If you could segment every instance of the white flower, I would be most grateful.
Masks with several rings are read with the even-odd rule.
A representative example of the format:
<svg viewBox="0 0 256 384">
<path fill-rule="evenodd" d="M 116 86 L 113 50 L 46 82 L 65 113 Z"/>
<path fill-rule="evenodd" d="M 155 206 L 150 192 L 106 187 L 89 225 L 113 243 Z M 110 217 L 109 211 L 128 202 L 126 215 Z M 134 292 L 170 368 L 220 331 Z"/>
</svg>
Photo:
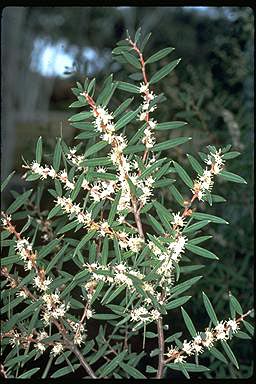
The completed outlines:
<svg viewBox="0 0 256 384">
<path fill-rule="evenodd" d="M 160 318 L 161 317 L 161 313 L 157 310 L 153 309 L 150 314 L 151 314 L 152 320 L 156 320 Z"/>
<path fill-rule="evenodd" d="M 139 92 L 142 93 L 146 93 L 148 90 L 148 84 L 142 83 L 140 83 L 140 88 Z"/>
<path fill-rule="evenodd" d="M 187 340 L 184 340 L 182 349 L 187 355 L 191 355 L 193 352 L 193 346 L 190 340 L 190 342 L 187 342 Z"/>
<path fill-rule="evenodd" d="M 234 320 L 229 320 L 229 322 L 228 320 L 226 324 L 230 329 L 231 327 L 232 332 L 236 333 L 239 329 L 239 327 L 236 321 Z"/>
<path fill-rule="evenodd" d="M 35 173 L 41 174 L 42 173 L 42 169 L 43 169 L 40 165 L 40 164 L 35 161 L 33 161 L 31 166 L 31 170 Z"/>
<path fill-rule="evenodd" d="M 51 284 L 52 280 L 48 276 L 46 280 L 42 280 L 39 276 L 35 276 L 33 280 L 34 280 L 33 285 L 40 290 L 45 291 L 47 290 L 49 285 Z"/>
<path fill-rule="evenodd" d="M 132 251 L 136 253 L 140 251 L 140 250 L 144 244 L 144 240 L 142 238 L 138 237 L 130 237 L 128 241 L 128 245 L 131 250 Z"/>
<path fill-rule="evenodd" d="M 182 217 L 182 216 L 179 211 L 178 213 L 173 215 L 173 219 L 172 224 L 175 224 L 173 225 L 183 227 L 185 223 L 184 222 L 184 217 Z"/>
<path fill-rule="evenodd" d="M 180 355 L 174 359 L 174 363 L 184 363 L 186 358 L 188 357 L 184 355 Z"/>
<path fill-rule="evenodd" d="M 54 346 L 51 351 L 51 355 L 52 353 L 55 357 L 56 356 L 61 353 L 64 349 L 62 344 L 58 342 L 54 345 Z"/>
<path fill-rule="evenodd" d="M 142 112 L 139 117 L 139 120 L 142 121 L 146 119 L 146 114 L 147 116 L 146 112 Z"/>
<path fill-rule="evenodd" d="M 43 353 L 46 349 L 45 345 L 40 342 L 39 342 L 35 344 L 35 348 L 41 353 Z"/>
<path fill-rule="evenodd" d="M 214 340 L 214 336 L 212 332 L 207 329 L 205 332 L 205 339 L 202 340 L 203 347 L 204 346 L 208 348 L 210 348 L 213 344 Z"/>
</svg>

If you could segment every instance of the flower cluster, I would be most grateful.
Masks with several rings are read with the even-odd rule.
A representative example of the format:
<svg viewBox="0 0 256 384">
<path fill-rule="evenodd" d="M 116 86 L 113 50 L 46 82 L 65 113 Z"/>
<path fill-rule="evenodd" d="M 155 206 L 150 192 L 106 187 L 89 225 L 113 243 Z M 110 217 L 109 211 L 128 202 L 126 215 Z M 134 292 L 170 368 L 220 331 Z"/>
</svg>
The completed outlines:
<svg viewBox="0 0 256 384">
<path fill-rule="evenodd" d="M 214 152 L 210 152 L 205 161 L 207 165 L 211 166 L 211 168 L 210 169 L 206 168 L 203 172 L 203 174 L 199 176 L 197 180 L 194 181 L 194 184 L 192 189 L 190 190 L 194 193 L 193 194 L 197 196 L 198 200 L 204 200 L 205 197 L 207 192 L 211 192 L 214 183 L 213 179 L 214 175 L 216 175 L 220 173 L 223 168 L 224 164 L 224 161 L 221 155 L 221 149 L 217 150 L 219 151 Z"/>
<path fill-rule="evenodd" d="M 24 262 L 24 269 L 27 270 L 31 270 L 36 264 L 36 255 L 32 250 L 32 246 L 27 239 L 20 239 L 16 241 L 16 248 L 15 248 L 17 253 Z"/>
<path fill-rule="evenodd" d="M 74 339 L 73 337 L 74 343 L 80 346 L 85 338 L 85 326 L 80 322 L 76 322 L 72 320 L 68 319 L 67 320 L 71 328 L 74 333 Z M 88 308 L 87 311 L 89 313 L 91 312 Z M 87 319 L 91 316 L 86 315 Z"/>
<path fill-rule="evenodd" d="M 74 148 L 70 149 L 68 154 L 67 155 L 68 160 L 80 170 L 82 170 L 86 171 L 87 169 L 82 165 L 86 159 L 84 155 L 78 155 L 76 154 L 77 150 L 75 147 Z"/>
<path fill-rule="evenodd" d="M 64 317 L 65 314 L 69 308 L 69 304 L 65 305 L 66 304 L 62 303 L 61 302 L 58 290 L 54 293 L 47 293 L 43 294 L 42 298 L 45 305 L 44 304 L 44 308 L 43 321 L 47 326 L 50 322 L 52 318 L 57 319 Z"/>
<path fill-rule="evenodd" d="M 184 362 L 187 357 L 192 355 L 196 355 L 203 352 L 204 348 L 210 349 L 216 341 L 230 339 L 232 336 L 232 334 L 237 332 L 239 328 L 238 322 L 234 319 L 230 319 L 227 321 L 222 321 L 217 324 L 213 329 L 206 328 L 204 332 L 199 333 L 190 341 L 184 340 L 184 341 L 180 350 L 176 347 L 171 346 L 166 354 L 168 358 L 176 363 L 180 362 L 180 363 Z"/>
<path fill-rule="evenodd" d="M 128 234 L 124 232 L 119 232 L 114 230 L 109 226 L 108 222 L 103 220 L 97 223 L 91 219 L 91 212 L 83 212 L 79 204 L 73 204 L 71 198 L 61 197 L 59 195 L 56 201 L 66 213 L 70 214 L 69 218 L 72 218 L 73 213 L 80 224 L 81 223 L 89 230 L 97 230 L 100 235 L 104 237 L 104 236 L 108 235 L 113 238 L 116 238 L 119 242 L 119 244 L 122 249 L 127 248 L 133 252 L 137 252 L 143 247 L 144 241 L 140 237 L 132 236 L 129 238 Z"/>
<path fill-rule="evenodd" d="M 37 337 L 38 342 L 35 344 L 35 348 L 41 353 L 42 353 L 46 350 L 46 346 L 43 342 L 42 344 L 42 340 L 50 336 L 44 331 L 40 331 Z"/>
<path fill-rule="evenodd" d="M 178 263 L 185 249 L 185 245 L 187 241 L 187 238 L 178 232 L 176 232 L 176 236 L 171 238 L 173 241 L 169 243 L 165 248 L 164 246 L 165 252 L 153 242 L 151 240 L 148 244 L 149 248 L 152 252 L 157 258 L 159 260 L 163 261 L 163 262 L 156 272 L 161 278 L 159 284 L 161 286 L 164 282 L 167 283 L 167 293 L 168 291 L 168 285 L 170 288 L 173 283 L 173 272 L 175 268 L 174 262 Z"/>
<path fill-rule="evenodd" d="M 135 322 L 142 323 L 150 322 L 158 319 L 162 316 L 161 315 L 159 311 L 155 309 L 149 310 L 142 306 L 131 310 L 130 314 L 131 316 L 131 320 Z"/>
<path fill-rule="evenodd" d="M 56 342 L 51 351 L 51 354 L 55 357 L 61 353 L 63 352 L 64 348 L 62 343 L 58 342 Z"/>
<path fill-rule="evenodd" d="M 150 103 L 155 97 L 155 96 L 152 91 L 149 91 L 149 84 L 141 83 L 140 84 L 140 93 L 143 94 L 143 101 L 139 118 L 140 121 L 146 121 L 146 127 L 144 131 L 144 136 L 142 139 L 143 145 L 144 143 L 147 149 L 154 147 L 155 141 L 154 130 L 157 123 L 154 119 L 149 119 L 149 113 L 154 111 L 157 107 L 155 106 L 150 107 Z"/>
<path fill-rule="evenodd" d="M 75 187 L 75 182 L 74 180 L 70 181 L 68 178 L 68 175 L 66 170 L 61 170 L 57 173 L 51 165 L 50 169 L 46 164 L 45 166 L 41 166 L 40 164 L 35 161 L 33 161 L 31 165 L 26 168 L 28 168 L 34 173 L 40 175 L 40 178 L 45 179 L 48 177 L 59 180 L 64 184 L 64 188 L 72 191 Z"/>
<path fill-rule="evenodd" d="M 92 279 L 85 284 L 85 288 L 87 293 L 87 299 L 90 301 L 96 288 L 99 281 L 103 281 L 108 284 L 117 286 L 126 285 L 128 289 L 132 292 L 136 291 L 132 278 L 133 275 L 137 279 L 141 279 L 142 287 L 146 293 L 147 292 L 159 299 L 160 293 L 156 292 L 151 284 L 147 282 L 143 281 L 145 279 L 145 275 L 136 270 L 135 270 L 128 266 L 123 263 L 112 265 L 104 266 L 97 263 L 90 264 L 85 264 L 85 266 L 89 271 L 92 275 Z M 144 299 L 146 304 L 151 304 L 151 299 L 148 297 Z"/>
</svg>

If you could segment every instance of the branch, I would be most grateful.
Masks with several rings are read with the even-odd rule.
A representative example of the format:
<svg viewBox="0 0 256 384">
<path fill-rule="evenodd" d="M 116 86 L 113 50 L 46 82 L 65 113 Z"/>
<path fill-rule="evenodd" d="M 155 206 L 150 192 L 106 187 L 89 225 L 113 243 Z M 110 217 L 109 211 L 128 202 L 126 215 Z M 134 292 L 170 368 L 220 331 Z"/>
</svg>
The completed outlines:
<svg viewBox="0 0 256 384">
<path fill-rule="evenodd" d="M 159 352 L 158 368 L 156 377 L 157 379 L 161 379 L 163 375 L 164 361 L 164 336 L 163 329 L 162 318 L 160 317 L 157 321 L 158 340 Z"/>
</svg>

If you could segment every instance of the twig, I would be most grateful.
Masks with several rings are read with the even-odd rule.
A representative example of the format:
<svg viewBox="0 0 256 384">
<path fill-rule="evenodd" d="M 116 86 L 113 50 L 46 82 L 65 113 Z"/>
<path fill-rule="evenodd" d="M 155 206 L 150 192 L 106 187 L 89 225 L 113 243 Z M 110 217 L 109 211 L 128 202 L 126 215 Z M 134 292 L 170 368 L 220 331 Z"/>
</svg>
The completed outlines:
<svg viewBox="0 0 256 384">
<path fill-rule="evenodd" d="M 161 379 L 163 375 L 164 361 L 164 336 L 163 329 L 162 318 L 160 317 L 157 321 L 158 340 L 159 352 L 158 368 L 156 377 L 157 379 Z"/>
</svg>

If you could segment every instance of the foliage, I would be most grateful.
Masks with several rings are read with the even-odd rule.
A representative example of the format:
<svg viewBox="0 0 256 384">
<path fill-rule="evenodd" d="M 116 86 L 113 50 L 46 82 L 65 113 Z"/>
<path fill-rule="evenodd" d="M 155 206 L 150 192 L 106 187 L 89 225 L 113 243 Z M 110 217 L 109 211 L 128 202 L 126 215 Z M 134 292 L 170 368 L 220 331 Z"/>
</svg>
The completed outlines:
<svg viewBox="0 0 256 384">
<path fill-rule="evenodd" d="M 202 291 L 200 298 L 209 322 L 201 324 L 197 314 L 198 325 L 189 315 L 186 304 L 193 298 L 195 285 L 203 276 L 193 276 L 193 272 L 207 266 L 210 272 L 225 255 L 220 251 L 217 255 L 202 244 L 210 238 L 201 229 L 211 225 L 228 225 L 227 219 L 217 215 L 198 211 L 202 204 L 206 207 L 225 201 L 220 194 L 211 193 L 216 179 L 228 182 L 247 184 L 244 178 L 229 170 L 227 164 L 241 153 L 231 150 L 231 144 L 221 148 L 208 144 L 206 151 L 187 156 L 188 160 L 179 161 L 170 155 L 175 147 L 187 148 L 191 137 L 172 133 L 181 131 L 187 124 L 183 121 L 158 121 L 162 115 L 155 110 L 167 99 L 164 93 L 155 93 L 159 88 L 159 81 L 166 83 L 181 59 L 167 61 L 174 48 L 166 47 L 145 59 L 144 52 L 149 36 L 143 36 L 138 28 L 133 39 L 128 34 L 126 39 L 119 42 L 113 52 L 115 59 L 128 68 L 129 78 L 114 81 L 112 73 L 106 79 L 98 93 L 95 79 L 86 79 L 72 90 L 77 99 L 70 107 L 80 110 L 69 119 L 71 125 L 81 132 L 76 136 L 78 143 L 74 148 L 69 148 L 62 138 L 58 138 L 52 157 L 44 153 L 43 138 L 38 138 L 34 162 L 24 164 L 26 181 L 37 181 L 35 188 L 20 194 L 15 194 L 15 199 L 3 215 L 2 245 L 7 255 L 2 260 L 2 295 L 4 319 L 2 327 L 3 371 L 7 377 L 58 377 L 70 374 L 96 378 L 121 378 L 172 377 L 178 370 L 188 379 L 193 372 L 200 378 L 203 372 L 208 376 L 216 360 L 238 369 L 239 363 L 227 341 L 235 337 L 248 340 L 253 334 L 253 326 L 244 318 L 253 315 L 252 309 L 242 309 L 238 299 L 229 292 L 230 312 L 223 321 L 215 311 L 211 297 Z M 51 206 L 43 207 L 42 197 L 45 188 L 52 198 Z M 119 93 L 124 95 L 118 107 L 112 109 L 112 98 Z M 209 368 L 198 363 L 204 351 L 210 361 Z M 170 194 L 177 203 L 180 210 L 167 208 Z M 184 320 L 182 332 L 171 320 L 177 317 Z M 50 358 L 43 372 L 40 362 L 46 354 Z M 35 368 L 25 369 L 33 359 L 38 361 Z M 170 132 L 168 139 L 161 141 L 162 132 Z M 139 352 L 133 348 L 138 342 L 142 346 Z M 91 326 L 94 331 L 94 337 L 89 331 Z M 53 365 L 63 365 L 57 369 Z"/>
</svg>

